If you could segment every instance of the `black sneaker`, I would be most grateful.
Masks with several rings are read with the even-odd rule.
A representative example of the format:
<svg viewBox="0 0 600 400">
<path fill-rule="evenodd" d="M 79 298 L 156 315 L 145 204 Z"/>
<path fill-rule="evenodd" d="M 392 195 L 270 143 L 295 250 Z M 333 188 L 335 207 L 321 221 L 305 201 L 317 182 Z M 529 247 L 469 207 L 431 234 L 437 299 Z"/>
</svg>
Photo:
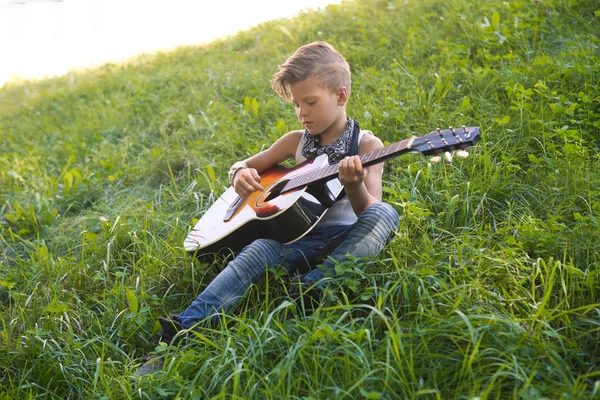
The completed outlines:
<svg viewBox="0 0 600 400">
<path fill-rule="evenodd" d="M 178 333 L 185 330 L 178 315 L 172 314 L 168 318 L 160 317 L 159 316 L 158 320 L 163 330 L 161 341 L 170 344 L 176 345 L 179 340 Z"/>
<path fill-rule="evenodd" d="M 159 317 L 158 320 L 163 330 L 163 334 L 159 341 L 172 345 L 177 345 L 181 339 L 178 335 L 179 332 L 185 330 L 178 315 L 171 315 L 167 318 Z M 162 370 L 164 362 L 164 356 L 160 355 L 146 356 L 146 362 L 139 367 L 134 373 L 134 377 L 140 377 L 154 373 L 158 371 Z"/>
<path fill-rule="evenodd" d="M 141 377 L 147 375 L 152 374 L 158 371 L 162 370 L 164 362 L 164 356 L 160 355 L 155 356 L 150 356 L 146 357 L 146 362 L 137 369 L 134 373 L 134 377 Z"/>
</svg>

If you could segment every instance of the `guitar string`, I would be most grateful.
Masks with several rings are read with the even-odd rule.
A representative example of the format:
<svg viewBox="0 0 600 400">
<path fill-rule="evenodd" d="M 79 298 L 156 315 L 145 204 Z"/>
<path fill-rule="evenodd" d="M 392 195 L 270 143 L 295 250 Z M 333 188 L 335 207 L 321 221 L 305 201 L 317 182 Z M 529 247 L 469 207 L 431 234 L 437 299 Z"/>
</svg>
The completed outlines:
<svg viewBox="0 0 600 400">
<path fill-rule="evenodd" d="M 338 163 L 327 166 L 305 172 L 299 173 L 288 180 L 288 181 L 281 190 L 282 192 L 294 189 L 306 185 L 314 180 L 318 180 L 328 176 L 338 174 L 339 170 Z M 431 139 L 441 139 L 444 146 L 437 146 L 438 149 L 442 147 L 451 147 L 444 138 L 447 137 L 456 141 L 458 132 L 452 132 L 452 137 L 445 131 L 435 131 L 417 138 L 412 142 L 411 149 L 415 149 L 428 142 L 431 149 L 436 148 Z M 381 152 L 386 151 L 383 156 L 387 156 L 391 151 L 396 152 L 406 149 L 406 143 L 412 138 L 408 138 L 392 144 L 366 153 L 360 156 L 361 163 L 366 163 L 374 159 L 381 157 Z M 470 139 L 470 135 L 476 127 L 465 128 L 465 139 Z M 309 176 L 317 172 L 317 177 Z M 456 142 L 456 144 L 465 142 Z"/>
<path fill-rule="evenodd" d="M 298 174 L 291 178 L 281 191 L 290 190 L 294 188 L 302 186 L 314 180 L 318 180 L 330 175 L 336 175 L 339 171 L 339 164 L 335 164 L 323 167 Z M 406 147 L 406 142 L 411 139 L 409 138 L 384 147 L 371 151 L 360 156 L 361 163 L 369 162 L 373 159 L 376 159 L 380 157 L 382 151 L 386 151 L 385 155 L 388 155 L 392 150 L 395 152 L 402 150 Z M 315 177 L 309 175 L 316 173 L 321 176 Z"/>
<path fill-rule="evenodd" d="M 289 187 L 289 189 L 302 186 L 314 180 L 318 180 L 330 175 L 336 174 L 339 170 L 339 165 L 337 164 L 323 167 L 318 169 L 305 172 L 306 173 L 301 173 L 293 177 L 283 189 L 284 190 Z M 376 159 L 385 148 L 386 152 L 386 156 L 395 147 L 399 147 L 393 151 L 397 151 L 406 140 L 407 139 L 393 144 L 367 153 L 361 156 L 361 163 L 365 163 L 371 161 L 372 157 Z M 317 171 L 317 177 L 312 176 L 310 175 Z"/>
</svg>

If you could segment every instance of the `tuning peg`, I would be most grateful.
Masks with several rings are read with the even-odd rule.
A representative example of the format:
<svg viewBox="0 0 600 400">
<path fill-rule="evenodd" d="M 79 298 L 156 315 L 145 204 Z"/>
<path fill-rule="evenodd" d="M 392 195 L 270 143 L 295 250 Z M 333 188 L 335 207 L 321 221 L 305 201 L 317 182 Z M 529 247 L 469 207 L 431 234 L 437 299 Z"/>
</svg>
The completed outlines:
<svg viewBox="0 0 600 400">
<path fill-rule="evenodd" d="M 448 163 L 452 163 L 453 156 L 451 152 L 445 152 L 444 154 L 444 158 L 447 164 Z"/>
<path fill-rule="evenodd" d="M 435 164 L 440 162 L 441 161 L 441 157 L 436 155 L 437 156 L 434 156 L 430 158 L 430 162 Z"/>
<path fill-rule="evenodd" d="M 464 150 L 457 150 L 455 154 L 457 158 L 462 159 L 464 159 L 468 157 L 469 155 L 468 151 Z"/>
</svg>

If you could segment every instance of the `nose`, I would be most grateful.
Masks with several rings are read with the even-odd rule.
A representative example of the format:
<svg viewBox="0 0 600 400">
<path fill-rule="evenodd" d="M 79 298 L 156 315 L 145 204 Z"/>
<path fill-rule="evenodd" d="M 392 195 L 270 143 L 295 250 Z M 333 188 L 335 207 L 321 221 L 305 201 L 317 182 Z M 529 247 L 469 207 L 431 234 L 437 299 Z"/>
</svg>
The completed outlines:
<svg viewBox="0 0 600 400">
<path fill-rule="evenodd" d="M 298 108 L 298 116 L 302 117 L 307 115 L 307 110 L 308 108 L 301 105 Z"/>
</svg>

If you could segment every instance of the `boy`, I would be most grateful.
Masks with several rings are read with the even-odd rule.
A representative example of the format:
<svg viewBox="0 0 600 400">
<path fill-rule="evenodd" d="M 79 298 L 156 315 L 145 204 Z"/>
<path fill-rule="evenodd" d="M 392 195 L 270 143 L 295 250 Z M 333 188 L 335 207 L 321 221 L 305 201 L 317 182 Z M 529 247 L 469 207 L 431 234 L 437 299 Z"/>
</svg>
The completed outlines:
<svg viewBox="0 0 600 400">
<path fill-rule="evenodd" d="M 335 262 L 343 262 L 349 253 L 358 258 L 372 257 L 378 254 L 398 226 L 398 215 L 390 205 L 381 202 L 383 163 L 363 168 L 357 155 L 382 147 L 382 142 L 369 131 L 361 131 L 356 122 L 346 117 L 346 106 L 350 93 L 351 82 L 349 65 L 338 51 L 326 42 L 314 42 L 301 47 L 281 66 L 271 81 L 272 88 L 284 99 L 295 106 L 296 114 L 305 129 L 289 132 L 276 141 L 270 148 L 232 166 L 229 176 L 230 182 L 239 196 L 247 196 L 257 190 L 262 190 L 260 174 L 277 164 L 293 157 L 298 163 L 325 153 L 331 164 L 339 162 L 339 178 L 345 189 L 346 196 L 336 202 L 319 222 L 307 235 L 292 243 L 286 245 L 270 239 L 259 239 L 244 248 L 181 314 L 159 319 L 164 331 L 163 341 L 169 342 L 182 330 L 191 328 L 201 321 L 213 322 L 221 312 L 228 312 L 237 304 L 250 285 L 264 277 L 267 267 L 282 265 L 289 274 L 308 269 L 318 257 L 331 256 L 320 268 L 313 269 L 300 280 L 302 301 L 313 300 L 317 303 L 319 291 L 327 284 L 326 275 L 335 275 Z M 141 375 L 159 368 L 161 363 L 145 364 L 136 374 Z"/>
</svg>

